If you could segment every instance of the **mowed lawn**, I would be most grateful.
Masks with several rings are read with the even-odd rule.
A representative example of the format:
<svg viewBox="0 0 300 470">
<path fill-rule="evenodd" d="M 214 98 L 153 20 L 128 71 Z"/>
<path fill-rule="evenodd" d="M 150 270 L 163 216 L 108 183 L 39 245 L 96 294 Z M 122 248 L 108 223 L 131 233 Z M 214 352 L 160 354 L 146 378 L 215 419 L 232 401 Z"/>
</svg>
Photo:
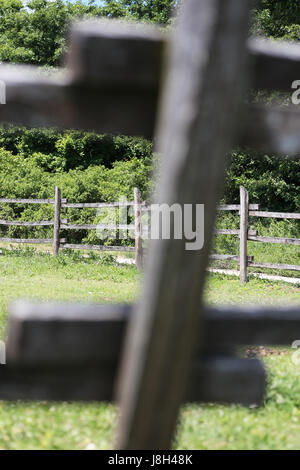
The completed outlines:
<svg viewBox="0 0 300 470">
<path fill-rule="evenodd" d="M 174 446 L 181 449 L 298 449 L 300 429 L 300 365 L 294 365 L 291 359 L 292 350 L 288 348 L 279 355 L 271 355 L 264 359 L 269 372 L 269 383 L 264 407 L 251 409 L 235 406 L 230 407 L 211 405 L 187 405 L 182 408 L 177 436 Z M 8 305 L 16 298 L 32 298 L 36 299 L 101 302 L 130 302 L 137 299 L 141 277 L 134 266 L 120 265 L 110 261 L 109 256 L 98 256 L 86 260 L 76 255 L 61 255 L 55 258 L 45 254 L 36 255 L 30 250 L 24 253 L 17 252 L 0 256 L 0 292 L 1 338 L 5 338 Z M 116 406 L 102 403 L 44 403 L 0 402 L 0 449 L 109 449 L 113 447 L 117 415 Z M 238 280 L 210 274 L 206 291 L 207 303 L 254 303 L 280 305 L 300 304 L 300 287 L 280 283 L 252 280 L 245 286 L 240 286 Z"/>
</svg>

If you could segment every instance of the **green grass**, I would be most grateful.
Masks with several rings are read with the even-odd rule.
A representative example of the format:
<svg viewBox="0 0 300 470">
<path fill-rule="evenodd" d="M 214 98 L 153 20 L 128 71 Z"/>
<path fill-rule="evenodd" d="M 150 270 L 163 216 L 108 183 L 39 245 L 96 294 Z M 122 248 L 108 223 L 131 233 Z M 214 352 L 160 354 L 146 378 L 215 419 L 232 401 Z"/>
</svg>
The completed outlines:
<svg viewBox="0 0 300 470">
<path fill-rule="evenodd" d="M 264 408 L 254 409 L 238 407 L 187 405 L 182 409 L 175 446 L 181 449 L 258 449 L 299 448 L 300 418 L 300 385 L 299 366 L 295 366 L 291 360 L 292 351 L 287 355 L 270 357 L 265 360 L 270 373 L 270 380 Z M 18 251 L 0 256 L 0 327 L 4 338 L 8 307 L 13 298 L 26 298 L 106 302 L 130 302 L 137 299 L 140 277 L 134 266 L 118 266 L 106 256 L 95 256 L 91 259 L 83 259 L 76 255 L 61 255 L 55 258 L 46 254 L 34 255 L 31 249 L 24 253 Z M 116 406 L 99 403 L 80 404 L 39 402 L 35 403 L 13 402 L 0 402 L 0 449 L 84 449 L 89 448 L 112 449 L 117 418 Z M 293 304 L 300 303 L 300 289 L 295 286 L 252 279 L 246 286 L 240 286 L 238 280 L 210 274 L 205 295 L 208 303 L 227 303 Z"/>
<path fill-rule="evenodd" d="M 188 405 L 183 408 L 181 415 L 181 420 L 176 441 L 179 449 L 244 449 L 248 450 L 259 449 L 299 449 L 300 415 L 300 366 L 295 366 L 290 358 L 292 353 L 282 356 L 272 356 L 264 360 L 269 373 L 269 383 L 264 406 L 252 409 L 235 406 L 228 407 L 211 405 L 207 406 Z"/>
</svg>

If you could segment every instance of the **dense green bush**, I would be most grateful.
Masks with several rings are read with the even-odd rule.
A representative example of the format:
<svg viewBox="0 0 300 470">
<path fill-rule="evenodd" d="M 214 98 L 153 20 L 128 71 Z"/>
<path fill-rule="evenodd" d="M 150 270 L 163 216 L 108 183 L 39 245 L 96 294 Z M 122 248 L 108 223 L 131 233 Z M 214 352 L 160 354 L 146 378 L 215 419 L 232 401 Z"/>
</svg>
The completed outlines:
<svg viewBox="0 0 300 470">
<path fill-rule="evenodd" d="M 300 212 L 299 184 L 300 176 L 300 161 L 286 158 L 256 154 L 252 151 L 247 151 L 238 150 L 233 152 L 230 166 L 227 172 L 227 176 L 224 199 L 226 203 L 237 203 L 239 199 L 239 186 L 242 185 L 248 190 L 251 203 L 259 203 L 263 210 L 294 212 Z"/>
<path fill-rule="evenodd" d="M 58 185 L 61 189 L 63 197 L 72 202 L 98 202 L 117 201 L 122 197 L 133 201 L 133 188 L 137 185 L 141 190 L 143 198 L 146 198 L 151 190 L 152 182 L 151 174 L 152 170 L 151 160 L 134 157 L 127 161 L 114 163 L 111 169 L 101 165 L 90 166 L 86 169 L 74 169 L 67 172 L 49 172 L 38 166 L 35 158 L 27 158 L 23 155 L 14 155 L 8 151 L 0 149 L 0 197 L 11 198 L 54 198 L 54 186 Z M 53 220 L 53 206 L 47 205 L 0 204 L 0 219 L 30 221 Z M 7 227 L 1 226 L 1 236 L 31 238 L 43 237 L 51 238 L 52 230 L 48 227 L 35 228 L 12 226 Z M 64 212 L 63 217 L 68 217 L 71 223 L 96 223 L 100 220 L 94 209 L 69 209 Z M 97 242 L 94 232 L 79 231 L 67 233 L 69 241 L 90 241 Z"/>
<path fill-rule="evenodd" d="M 152 143 L 144 139 L 124 136 L 101 135 L 93 133 L 74 131 L 61 132 L 55 129 L 30 129 L 5 126 L 0 129 L 0 147 L 16 155 L 20 154 L 35 161 L 36 166 L 41 168 L 46 171 L 51 172 L 68 171 L 72 169 L 85 169 L 92 165 L 104 165 L 110 169 L 115 161 L 129 160 L 133 158 L 143 158 L 147 160 L 151 159 L 152 155 Z"/>
<path fill-rule="evenodd" d="M 288 40 L 300 40 L 300 26 L 299 22 L 300 14 L 300 2 L 297 0 L 257 0 L 257 8 L 255 12 L 254 31 L 255 33 L 270 37 Z"/>
<path fill-rule="evenodd" d="M 123 17 L 157 23 L 169 23 L 175 0 L 104 0 L 97 6 L 93 0 L 85 1 L 78 0 L 74 2 L 59 0 L 31 0 L 26 2 L 21 0 L 0 0 L 0 62 L 33 64 L 41 66 L 58 66 L 66 50 L 66 34 L 70 22 L 82 17 Z"/>
</svg>

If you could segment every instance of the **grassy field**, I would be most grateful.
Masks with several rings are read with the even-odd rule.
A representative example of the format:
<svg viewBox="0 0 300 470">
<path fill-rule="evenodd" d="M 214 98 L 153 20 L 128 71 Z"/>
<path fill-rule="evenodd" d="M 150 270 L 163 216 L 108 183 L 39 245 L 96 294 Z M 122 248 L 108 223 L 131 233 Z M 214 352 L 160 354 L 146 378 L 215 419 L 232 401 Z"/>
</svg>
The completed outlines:
<svg viewBox="0 0 300 470">
<path fill-rule="evenodd" d="M 300 428 L 300 385 L 299 366 L 294 365 L 291 359 L 292 350 L 286 349 L 279 355 L 271 355 L 264 359 L 269 372 L 269 383 L 264 407 L 250 409 L 238 407 L 187 405 L 182 409 L 175 446 L 180 449 L 298 449 Z M 134 266 L 118 265 L 107 255 L 84 259 L 77 254 L 60 255 L 54 258 L 46 254 L 34 254 L 31 249 L 24 252 L 17 250 L 0 256 L 0 317 L 1 337 L 5 339 L 5 329 L 8 306 L 13 299 L 20 298 L 75 300 L 102 302 L 131 302 L 137 298 L 140 280 L 140 276 Z M 0 402 L 0 449 L 112 449 L 117 416 L 116 406 L 100 403 L 81 404 L 67 403 L 46 403 Z M 226 303 L 295 304 L 300 303 L 300 289 L 295 286 L 252 279 L 247 285 L 241 287 L 238 280 L 210 274 L 206 290 L 207 303 Z"/>
</svg>

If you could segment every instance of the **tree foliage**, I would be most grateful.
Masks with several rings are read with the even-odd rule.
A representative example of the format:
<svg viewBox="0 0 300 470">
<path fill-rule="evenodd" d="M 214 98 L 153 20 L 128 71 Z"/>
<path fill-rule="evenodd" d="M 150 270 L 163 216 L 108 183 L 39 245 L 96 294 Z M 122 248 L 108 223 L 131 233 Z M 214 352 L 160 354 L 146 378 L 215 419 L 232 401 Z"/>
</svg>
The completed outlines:
<svg viewBox="0 0 300 470">
<path fill-rule="evenodd" d="M 103 9 L 104 16 L 115 17 L 125 17 L 162 24 L 168 24 L 171 20 L 173 10 L 177 2 L 176 0 L 107 0 Z"/>
<path fill-rule="evenodd" d="M 254 31 L 259 34 L 270 37 L 288 40 L 296 40 L 300 41 L 300 2 L 297 0 L 259 0 L 255 14 L 255 18 Z"/>
<path fill-rule="evenodd" d="M 0 61 L 4 62 L 32 64 L 42 66 L 58 66 L 66 47 L 66 31 L 70 21 L 83 17 L 125 17 L 131 19 L 142 20 L 159 23 L 169 23 L 176 0 L 105 0 L 101 6 L 95 5 L 94 0 L 84 4 L 81 0 L 74 2 L 59 0 L 48 1 L 44 0 L 30 0 L 26 4 L 20 0 L 0 0 Z"/>
</svg>

